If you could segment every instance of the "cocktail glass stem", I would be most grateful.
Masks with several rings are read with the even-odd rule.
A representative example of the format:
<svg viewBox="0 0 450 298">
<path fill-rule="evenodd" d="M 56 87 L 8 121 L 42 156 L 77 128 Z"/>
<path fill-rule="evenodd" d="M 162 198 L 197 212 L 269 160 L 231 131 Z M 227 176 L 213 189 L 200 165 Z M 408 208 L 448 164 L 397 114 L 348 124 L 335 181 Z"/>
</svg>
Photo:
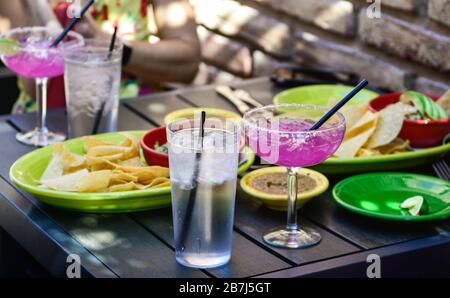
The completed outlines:
<svg viewBox="0 0 450 298">
<path fill-rule="evenodd" d="M 39 78 L 37 79 L 36 80 L 36 96 L 38 117 L 37 122 L 37 129 L 39 133 L 45 134 L 49 131 L 48 130 L 46 126 L 47 103 L 47 92 L 48 78 Z"/>
<path fill-rule="evenodd" d="M 19 133 L 16 135 L 16 139 L 21 142 L 25 144 L 34 146 L 39 147 L 44 147 L 50 144 L 60 142 L 65 140 L 65 135 L 49 132 L 46 126 L 47 104 L 47 92 L 48 78 L 36 78 L 36 101 L 38 118 L 37 121 L 37 125 L 35 129 L 31 131 L 23 133 Z"/>
<path fill-rule="evenodd" d="M 299 228 L 297 222 L 298 175 L 300 168 L 296 167 L 289 167 L 287 170 L 287 185 L 288 201 L 287 222 L 286 226 L 273 229 L 264 234 L 263 237 L 264 241 L 270 245 L 285 248 L 301 248 L 311 246 L 317 244 L 321 239 L 321 235 L 313 229 L 305 227 Z"/>
<path fill-rule="evenodd" d="M 298 183 L 298 175 L 299 167 L 289 167 L 287 170 L 287 179 L 288 205 L 287 224 L 286 229 L 289 231 L 296 232 L 298 228 L 297 221 L 297 205 Z"/>
</svg>

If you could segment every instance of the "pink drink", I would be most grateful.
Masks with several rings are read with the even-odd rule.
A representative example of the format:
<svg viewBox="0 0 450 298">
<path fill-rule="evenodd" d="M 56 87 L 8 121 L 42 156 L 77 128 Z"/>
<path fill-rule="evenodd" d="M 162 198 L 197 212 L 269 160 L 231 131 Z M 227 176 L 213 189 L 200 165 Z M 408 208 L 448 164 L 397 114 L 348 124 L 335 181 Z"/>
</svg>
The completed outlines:
<svg viewBox="0 0 450 298">
<path fill-rule="evenodd" d="M 284 118 L 280 120 L 273 120 L 269 123 L 264 123 L 259 126 L 246 126 L 246 133 L 250 147 L 258 156 L 270 163 L 290 167 L 302 167 L 315 165 L 320 163 L 329 157 L 337 150 L 344 136 L 345 130 L 345 125 L 334 126 L 325 124 L 316 131 L 321 133 L 314 134 L 310 132 L 306 133 L 314 122 L 311 120 L 302 120 L 296 119 Z M 304 134 L 300 133 L 305 130 Z"/>
<path fill-rule="evenodd" d="M 22 76 L 30 78 L 49 78 L 59 76 L 64 73 L 64 59 L 61 47 L 51 48 L 50 46 L 52 41 L 48 39 L 35 40 L 21 42 L 22 47 L 21 52 L 15 55 L 9 55 L 4 57 L 4 63 L 9 69 Z"/>
</svg>

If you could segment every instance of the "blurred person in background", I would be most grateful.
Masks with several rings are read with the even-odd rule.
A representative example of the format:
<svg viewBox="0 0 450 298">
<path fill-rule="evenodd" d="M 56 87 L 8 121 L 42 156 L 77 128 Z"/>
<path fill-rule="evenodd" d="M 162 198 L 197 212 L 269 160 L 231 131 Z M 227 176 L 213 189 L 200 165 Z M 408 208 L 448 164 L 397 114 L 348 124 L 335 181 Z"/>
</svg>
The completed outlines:
<svg viewBox="0 0 450 298">
<path fill-rule="evenodd" d="M 162 84 L 168 82 L 190 83 L 197 73 L 200 59 L 200 46 L 197 34 L 194 14 L 188 0 L 96 0 L 92 8 L 80 21 L 76 26 L 74 30 L 80 33 L 86 38 L 97 38 L 110 40 L 115 27 L 117 27 L 118 36 L 124 44 L 123 75 L 121 87 L 121 98 L 130 97 L 147 94 L 159 89 Z M 17 19 L 11 26 L 25 26 L 42 25 L 60 27 L 66 26 L 72 19 L 69 17 L 74 6 L 82 6 L 87 0 L 17 0 L 11 1 L 7 5 L 1 0 L 0 15 L 4 6 L 17 11 L 9 15 L 12 19 Z M 14 108 L 12 113 L 18 113 L 34 111 L 35 86 L 34 80 L 22 78 L 18 82 L 22 93 Z M 64 85 L 62 76 L 50 80 L 48 95 L 48 108 L 65 107 Z"/>
</svg>

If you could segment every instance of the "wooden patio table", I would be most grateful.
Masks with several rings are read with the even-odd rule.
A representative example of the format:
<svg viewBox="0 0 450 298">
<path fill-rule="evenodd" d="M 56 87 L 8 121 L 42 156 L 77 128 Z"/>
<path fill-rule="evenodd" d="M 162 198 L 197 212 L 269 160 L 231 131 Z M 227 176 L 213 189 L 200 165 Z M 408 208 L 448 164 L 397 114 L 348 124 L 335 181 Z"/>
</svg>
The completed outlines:
<svg viewBox="0 0 450 298">
<path fill-rule="evenodd" d="M 347 176 L 328 176 L 331 185 L 328 191 L 313 200 L 300 210 L 300 224 L 318 230 L 324 238 L 318 245 L 304 249 L 282 249 L 269 246 L 262 241 L 263 231 L 285 223 L 285 213 L 268 210 L 259 202 L 248 197 L 239 189 L 237 194 L 231 263 L 218 268 L 203 270 L 186 268 L 175 262 L 171 212 L 170 208 L 130 214 L 84 214 L 60 210 L 40 203 L 30 194 L 18 188 L 10 182 L 8 171 L 14 161 L 34 148 L 22 145 L 15 140 L 15 134 L 19 131 L 26 131 L 35 126 L 35 114 L 0 116 L 0 136 L 1 144 L 0 167 L 0 226 L 53 276 L 66 277 L 67 257 L 72 254 L 80 255 L 82 277 L 191 277 L 198 278 L 253 277 L 366 277 L 367 268 L 371 263 L 366 260 L 370 254 L 380 255 L 382 277 L 393 276 L 450 276 L 450 220 L 425 223 L 407 223 L 377 220 L 355 214 L 345 210 L 334 202 L 331 195 L 333 185 Z M 164 116 L 174 110 L 190 107 L 209 107 L 222 108 L 237 112 L 234 106 L 214 92 L 214 86 L 203 86 L 166 92 L 122 101 L 119 114 L 119 130 L 146 130 L 162 125 Z M 273 96 L 282 90 L 273 85 L 267 77 L 238 82 L 232 86 L 244 89 L 261 102 L 267 104 L 271 103 Z M 54 131 L 66 131 L 66 118 L 64 109 L 49 111 L 48 120 L 49 128 Z M 430 175 L 436 175 L 430 165 L 409 170 Z"/>
</svg>

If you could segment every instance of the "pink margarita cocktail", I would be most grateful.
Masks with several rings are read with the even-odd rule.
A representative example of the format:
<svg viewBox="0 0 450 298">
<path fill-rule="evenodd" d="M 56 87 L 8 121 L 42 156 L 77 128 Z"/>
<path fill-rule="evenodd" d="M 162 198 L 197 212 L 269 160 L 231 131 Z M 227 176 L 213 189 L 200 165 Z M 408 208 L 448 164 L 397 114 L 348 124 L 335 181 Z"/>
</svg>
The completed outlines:
<svg viewBox="0 0 450 298">
<path fill-rule="evenodd" d="M 31 131 L 17 134 L 16 139 L 24 144 L 42 147 L 52 143 L 63 141 L 66 138 L 64 134 L 50 132 L 46 126 L 47 89 L 48 79 L 64 74 L 64 64 L 63 49 L 67 46 L 78 46 L 83 44 L 83 37 L 77 33 L 69 31 L 58 45 L 51 47 L 54 42 L 62 32 L 44 27 L 25 27 L 11 30 L 1 35 L 2 38 L 16 41 L 15 47 L 16 53 L 3 54 L 1 57 L 5 65 L 20 76 L 35 79 L 36 83 L 36 98 L 38 117 L 37 127 Z"/>
<path fill-rule="evenodd" d="M 21 47 L 21 51 L 14 55 L 5 55 L 3 60 L 5 65 L 11 70 L 21 76 L 31 78 L 50 78 L 62 75 L 64 72 L 64 59 L 62 51 L 62 44 L 54 48 L 50 48 L 52 41 L 49 39 L 36 40 L 33 39 L 29 40 L 18 41 Z"/>
<path fill-rule="evenodd" d="M 308 228 L 298 228 L 297 220 L 298 171 L 300 167 L 312 166 L 321 163 L 333 154 L 341 144 L 345 133 L 345 120 L 341 113 L 336 113 L 324 124 L 316 130 L 310 130 L 314 123 L 318 120 L 327 112 L 327 108 L 308 105 L 292 104 L 281 104 L 277 105 L 271 105 L 249 111 L 244 116 L 244 129 L 247 143 L 258 156 L 269 163 L 287 167 L 288 205 L 287 226 L 268 231 L 263 237 L 264 241 L 275 246 L 287 248 L 299 248 L 313 245 L 321 241 L 320 233 Z"/>
<path fill-rule="evenodd" d="M 319 164 L 333 154 L 338 148 L 344 136 L 345 127 L 339 126 L 333 126 L 329 124 L 325 124 L 314 132 L 308 132 L 309 128 L 314 124 L 314 121 L 307 119 L 282 118 L 281 120 L 274 120 L 269 123 L 264 120 L 259 122 L 258 126 L 247 126 L 246 131 L 247 139 L 251 149 L 261 158 L 272 164 L 289 167 L 306 167 Z"/>
</svg>

